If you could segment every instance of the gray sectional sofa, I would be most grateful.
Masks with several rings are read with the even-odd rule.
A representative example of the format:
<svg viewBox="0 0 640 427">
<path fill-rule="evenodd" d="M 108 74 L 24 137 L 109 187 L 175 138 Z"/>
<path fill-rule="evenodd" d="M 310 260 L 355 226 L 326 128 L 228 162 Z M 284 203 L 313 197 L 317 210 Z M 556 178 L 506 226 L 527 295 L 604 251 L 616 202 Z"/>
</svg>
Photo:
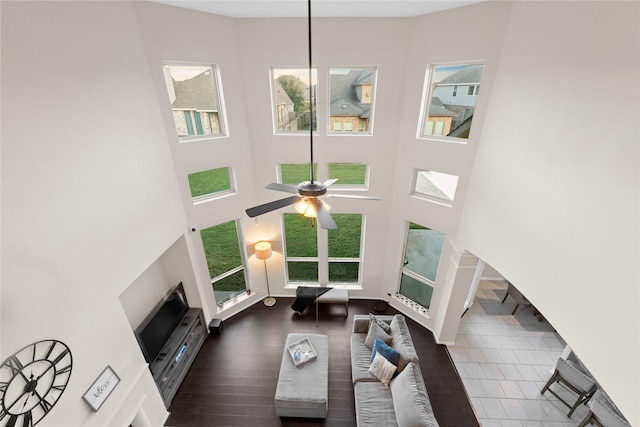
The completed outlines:
<svg viewBox="0 0 640 427">
<path fill-rule="evenodd" d="M 415 427 L 420 426 L 437 427 L 438 423 L 433 413 L 422 374 L 418 362 L 418 358 L 405 319 L 402 315 L 389 316 L 355 315 L 351 339 L 351 352 L 352 378 L 354 386 L 357 425 L 361 427 L 372 426 L 388 427 L 392 426 L 407 427 Z M 372 345 L 376 337 L 382 340 L 387 339 L 387 344 L 399 353 L 396 372 L 387 386 L 371 372 L 372 368 L 372 347 L 379 349 L 378 344 Z M 385 334 L 380 333 L 380 329 L 388 330 L 389 340 Z"/>
</svg>

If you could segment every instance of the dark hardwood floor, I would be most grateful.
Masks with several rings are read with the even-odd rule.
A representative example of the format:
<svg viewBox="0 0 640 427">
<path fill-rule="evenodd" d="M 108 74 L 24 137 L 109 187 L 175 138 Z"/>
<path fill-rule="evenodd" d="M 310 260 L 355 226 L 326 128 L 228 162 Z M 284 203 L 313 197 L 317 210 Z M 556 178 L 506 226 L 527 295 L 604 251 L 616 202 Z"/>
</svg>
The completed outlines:
<svg viewBox="0 0 640 427">
<path fill-rule="evenodd" d="M 223 323 L 223 330 L 220 336 L 209 336 L 169 408 L 170 415 L 165 425 L 174 427 L 209 426 L 308 426 L 314 425 L 355 427 L 356 423 L 350 360 L 350 336 L 354 314 L 369 314 L 374 301 L 366 300 L 350 300 L 349 316 L 344 318 L 344 306 L 336 304 L 319 305 L 319 322 L 316 327 L 315 307 L 309 307 L 300 317 L 290 309 L 293 298 L 278 298 L 276 306 L 266 307 L 260 302 Z M 275 413 L 274 398 L 281 360 L 287 334 L 292 332 L 326 334 L 329 338 L 329 407 L 327 420 L 280 419 Z M 435 415 L 442 427 L 473 427 L 479 425 L 446 347 L 435 343 L 432 333 L 408 318 L 407 319 Z M 386 314 L 396 314 L 395 309 L 388 308 Z"/>
</svg>

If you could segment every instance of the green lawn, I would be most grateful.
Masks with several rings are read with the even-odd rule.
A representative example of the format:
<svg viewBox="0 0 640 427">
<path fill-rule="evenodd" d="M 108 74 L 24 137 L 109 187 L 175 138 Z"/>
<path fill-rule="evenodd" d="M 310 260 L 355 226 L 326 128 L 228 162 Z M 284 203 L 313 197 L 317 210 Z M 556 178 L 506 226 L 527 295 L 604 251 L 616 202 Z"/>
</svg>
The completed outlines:
<svg viewBox="0 0 640 427">
<path fill-rule="evenodd" d="M 338 179 L 337 185 L 364 185 L 366 177 L 366 164 L 338 163 L 330 163 L 328 168 L 329 174 L 329 179 Z M 310 177 L 310 167 L 308 163 L 300 164 L 280 164 L 280 170 L 282 179 L 282 183 L 296 185 L 304 181 L 309 181 Z M 314 176 L 317 181 L 326 181 L 318 177 L 318 165 L 314 163 Z"/>
<path fill-rule="evenodd" d="M 230 190 L 229 167 L 224 167 L 190 174 L 189 173 L 188 178 L 192 197 L 196 197 L 228 190 Z"/>
<path fill-rule="evenodd" d="M 328 245 L 329 257 L 344 258 L 359 258 L 362 224 L 362 214 L 333 214 L 332 216 L 338 226 L 337 230 L 328 230 Z M 317 257 L 317 226 L 312 227 L 311 219 L 298 214 L 284 213 L 285 239 L 288 257 Z M 318 281 L 318 267 L 316 261 L 302 262 L 288 262 L 287 266 L 290 280 L 295 281 Z M 354 281 L 353 277 L 357 280 L 358 268 L 358 263 L 331 262 L 329 268 L 330 281 Z"/>
<path fill-rule="evenodd" d="M 299 164 L 281 164 L 280 167 L 281 178 L 281 182 L 285 184 L 297 185 L 305 181 L 309 181 L 310 177 L 310 167 L 309 163 L 303 163 Z M 317 170 L 318 166 L 316 162 L 314 165 L 314 176 L 317 180 Z"/>
</svg>

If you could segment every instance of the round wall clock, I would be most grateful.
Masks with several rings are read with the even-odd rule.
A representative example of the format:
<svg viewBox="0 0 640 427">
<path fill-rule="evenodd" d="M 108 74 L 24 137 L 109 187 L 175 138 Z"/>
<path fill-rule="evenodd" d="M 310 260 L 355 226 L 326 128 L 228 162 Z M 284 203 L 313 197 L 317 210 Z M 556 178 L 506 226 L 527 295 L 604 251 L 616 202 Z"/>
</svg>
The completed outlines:
<svg viewBox="0 0 640 427">
<path fill-rule="evenodd" d="M 57 340 L 42 340 L 29 345 L 18 351 L 3 361 L 0 367 L 0 426 L 12 427 L 17 426 L 23 427 L 36 425 L 48 414 L 64 392 L 70 378 L 72 367 L 72 357 L 71 352 L 67 345 Z"/>
</svg>

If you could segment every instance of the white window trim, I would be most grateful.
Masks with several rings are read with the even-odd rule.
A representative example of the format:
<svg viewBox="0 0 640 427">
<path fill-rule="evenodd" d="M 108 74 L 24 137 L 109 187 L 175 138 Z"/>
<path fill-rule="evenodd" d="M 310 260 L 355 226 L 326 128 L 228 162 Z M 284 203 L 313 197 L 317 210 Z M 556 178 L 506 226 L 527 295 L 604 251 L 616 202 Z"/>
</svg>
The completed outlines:
<svg viewBox="0 0 640 427">
<path fill-rule="evenodd" d="M 183 143 L 218 140 L 218 139 L 227 138 L 231 136 L 227 121 L 226 106 L 222 85 L 220 66 L 217 64 L 208 64 L 170 61 L 162 63 L 163 71 L 168 66 L 188 66 L 211 67 L 212 71 L 212 76 L 217 92 L 219 109 L 218 111 L 221 130 L 221 134 L 209 135 L 198 135 L 179 137 L 178 135 L 178 142 Z M 172 116 L 172 125 L 175 130 L 175 124 Z M 180 109 L 180 110 L 193 111 L 193 110 Z M 169 108 L 171 109 L 171 104 L 169 104 Z"/>
<path fill-rule="evenodd" d="M 423 135 L 422 133 L 427 117 L 427 113 L 431 99 L 433 87 L 432 86 L 433 74 L 436 67 L 444 66 L 467 65 L 486 65 L 486 60 L 471 60 L 469 61 L 452 62 L 442 63 L 434 63 L 428 64 L 426 69 L 420 110 L 419 113 L 416 137 L 418 140 L 429 141 L 438 141 L 457 144 L 468 144 L 468 138 L 461 138 L 438 135 Z"/>
<path fill-rule="evenodd" d="M 366 227 L 366 215 L 359 213 L 344 213 L 347 214 L 357 214 L 361 215 L 362 220 L 360 241 L 359 258 L 350 258 L 328 257 L 328 234 L 327 230 L 322 229 L 316 225 L 318 255 L 314 257 L 291 257 L 287 255 L 284 213 L 281 216 L 281 226 L 283 237 L 282 245 L 283 247 L 285 275 L 285 288 L 295 288 L 300 285 L 307 286 L 325 286 L 327 285 L 350 289 L 362 289 L 362 285 L 364 252 L 364 239 Z M 359 262 L 358 277 L 358 282 L 329 282 L 329 262 Z M 297 262 L 314 262 L 318 264 L 318 281 L 292 281 L 289 277 L 287 265 L 288 261 Z"/>
<path fill-rule="evenodd" d="M 326 90 L 327 108 L 325 112 L 327 116 L 326 136 L 330 137 L 334 136 L 341 137 L 362 137 L 373 136 L 374 130 L 375 113 L 377 98 L 378 66 L 356 66 L 352 65 L 348 66 L 344 65 L 342 66 L 329 66 L 327 70 L 327 76 L 328 80 L 326 86 Z M 372 95 L 371 98 L 371 102 L 370 117 L 368 121 L 369 125 L 369 130 L 361 132 L 358 130 L 345 131 L 344 129 L 339 131 L 334 131 L 330 129 L 331 116 L 330 113 L 330 83 L 331 79 L 330 74 L 332 68 L 341 69 L 350 69 L 354 70 L 361 69 L 369 69 L 373 71 L 373 82 L 371 86 Z"/>
<path fill-rule="evenodd" d="M 226 198 L 233 195 L 237 194 L 236 189 L 236 178 L 234 169 L 230 166 L 221 166 L 223 167 L 227 167 L 229 176 L 229 189 L 219 191 L 198 196 L 192 198 L 193 205 L 200 205 L 209 202 Z M 191 194 L 191 189 L 188 183 L 189 189 L 189 194 Z"/>
<path fill-rule="evenodd" d="M 412 182 L 410 195 L 418 199 L 433 203 L 450 208 L 453 206 L 454 201 L 447 198 L 439 197 L 417 191 L 416 190 L 417 181 L 419 172 L 428 171 L 423 169 L 414 169 L 414 173 Z"/>
<path fill-rule="evenodd" d="M 309 130 L 304 130 L 289 132 L 278 131 L 277 121 L 278 115 L 277 106 L 275 99 L 274 70 L 288 69 L 295 70 L 308 71 L 309 67 L 307 66 L 271 66 L 269 72 L 270 91 L 271 101 L 272 129 L 274 136 L 292 136 L 309 135 Z M 315 112 L 316 114 L 314 122 L 316 128 L 313 132 L 314 136 L 318 135 L 319 126 L 318 125 L 319 120 L 318 118 L 319 114 L 318 107 L 318 95 L 319 73 L 318 67 L 311 67 L 315 72 L 315 82 L 316 86 L 314 95 L 316 102 L 316 107 Z"/>
</svg>

